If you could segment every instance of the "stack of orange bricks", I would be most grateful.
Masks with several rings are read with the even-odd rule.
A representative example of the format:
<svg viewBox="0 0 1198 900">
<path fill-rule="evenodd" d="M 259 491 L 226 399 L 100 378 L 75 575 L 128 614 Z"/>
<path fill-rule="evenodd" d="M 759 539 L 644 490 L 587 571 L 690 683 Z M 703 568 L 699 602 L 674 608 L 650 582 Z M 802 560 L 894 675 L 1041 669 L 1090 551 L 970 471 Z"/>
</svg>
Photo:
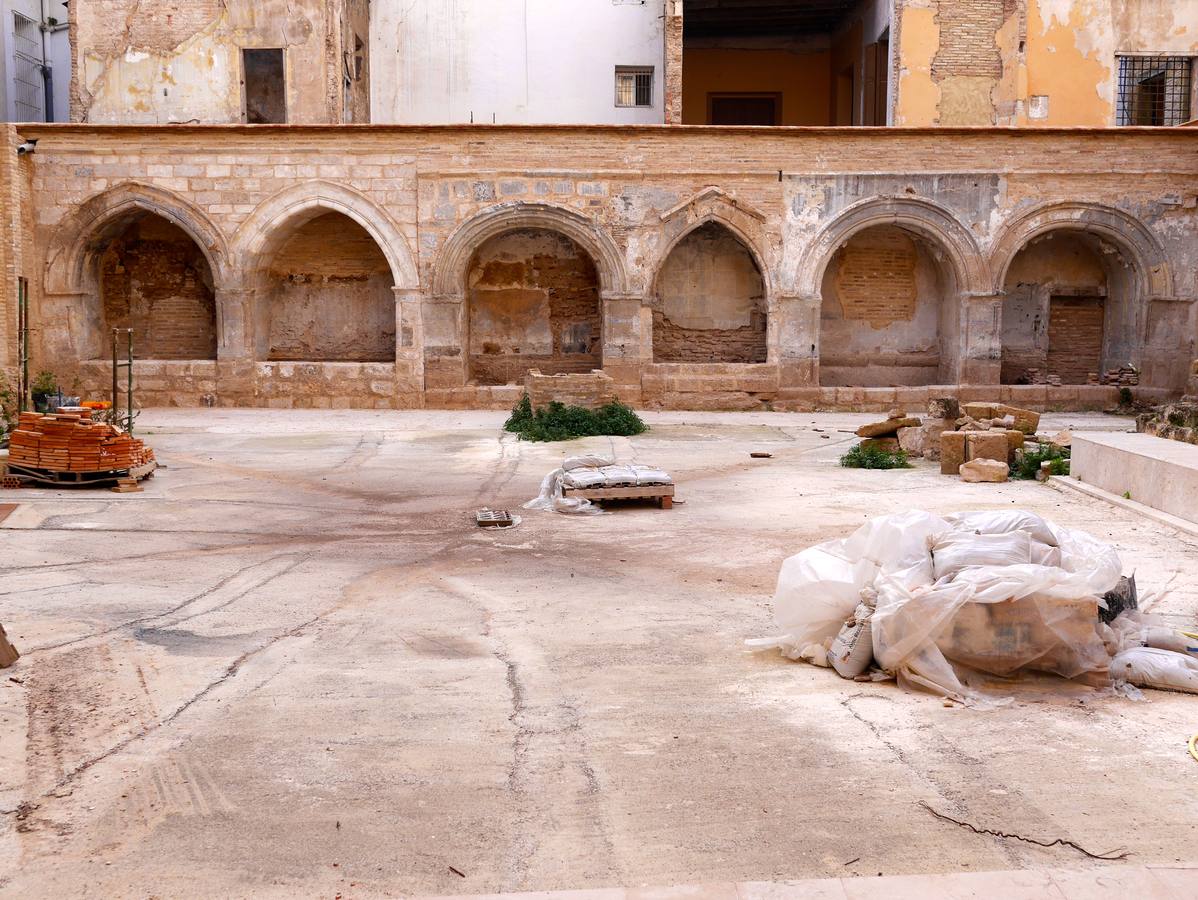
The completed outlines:
<svg viewBox="0 0 1198 900">
<path fill-rule="evenodd" d="M 145 446 L 143 442 L 108 424 L 91 422 L 90 411 L 65 413 L 43 414 L 25 412 L 20 414 L 17 429 L 10 436 L 9 463 L 58 472 L 102 472 L 130 469 L 144 465 L 154 460 L 153 450 Z"/>
</svg>

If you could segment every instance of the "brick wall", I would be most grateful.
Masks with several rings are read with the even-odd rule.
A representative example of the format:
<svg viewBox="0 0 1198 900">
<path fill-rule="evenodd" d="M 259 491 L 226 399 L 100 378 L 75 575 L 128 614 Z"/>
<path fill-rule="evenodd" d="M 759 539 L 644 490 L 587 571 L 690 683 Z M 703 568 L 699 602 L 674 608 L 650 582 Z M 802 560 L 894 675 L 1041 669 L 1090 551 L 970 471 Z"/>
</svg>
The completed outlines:
<svg viewBox="0 0 1198 900">
<path fill-rule="evenodd" d="M 215 359 L 217 347 L 215 299 L 208 263 L 194 241 L 179 228 L 155 216 L 146 216 L 133 224 L 110 245 L 100 262 L 100 288 L 106 328 L 133 328 L 135 332 L 135 356 L 142 359 Z"/>
<path fill-rule="evenodd" d="M 835 281 L 844 319 L 866 321 L 875 329 L 895 322 L 908 321 L 914 316 L 917 302 L 916 269 L 917 250 L 913 240 L 898 228 L 878 227 L 850 242 L 839 256 L 835 268 Z"/>
<path fill-rule="evenodd" d="M 940 31 L 939 48 L 932 62 L 932 76 L 937 80 L 952 76 L 978 76 L 998 79 L 1002 74 L 1002 60 L 996 42 L 996 33 L 1006 17 L 1003 10 L 1010 0 L 939 0 L 937 18 Z"/>
<path fill-rule="evenodd" d="M 1064 384 L 1086 384 L 1089 374 L 1102 374 L 1101 360 L 1103 347 L 1104 304 L 1102 298 L 1074 297 L 1053 297 L 1050 302 L 1049 343 L 1047 358 L 1048 374 L 1059 375 Z"/>
</svg>

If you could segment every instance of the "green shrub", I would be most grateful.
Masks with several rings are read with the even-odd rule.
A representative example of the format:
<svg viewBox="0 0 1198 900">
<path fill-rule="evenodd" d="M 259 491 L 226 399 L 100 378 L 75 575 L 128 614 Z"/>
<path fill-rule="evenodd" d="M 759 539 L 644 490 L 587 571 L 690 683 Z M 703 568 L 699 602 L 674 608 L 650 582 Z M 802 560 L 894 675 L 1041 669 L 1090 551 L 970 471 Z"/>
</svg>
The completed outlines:
<svg viewBox="0 0 1198 900">
<path fill-rule="evenodd" d="M 839 459 L 842 467 L 869 469 L 884 469 L 911 468 L 906 452 L 902 450 L 891 452 L 875 447 L 866 447 L 858 443 Z"/>
<path fill-rule="evenodd" d="M 1134 402 L 1133 394 L 1130 388 L 1126 387 L 1120 387 L 1118 392 L 1119 396 L 1119 403 L 1121 406 L 1128 407 L 1132 406 Z"/>
<path fill-rule="evenodd" d="M 1014 479 L 1034 480 L 1043 462 L 1050 462 L 1050 475 L 1068 475 L 1070 470 L 1070 453 L 1068 448 L 1061 448 L 1043 442 L 1034 450 L 1024 449 L 1016 451 L 1014 464 L 1009 476 Z"/>
<path fill-rule="evenodd" d="M 552 402 L 546 407 L 534 410 L 527 394 L 524 394 L 504 426 L 505 430 L 517 434 L 523 439 L 533 441 L 557 441 L 597 435 L 629 436 L 643 433 L 648 428 L 633 410 L 617 400 L 592 411 L 579 406 L 566 406 L 558 402 Z"/>
</svg>

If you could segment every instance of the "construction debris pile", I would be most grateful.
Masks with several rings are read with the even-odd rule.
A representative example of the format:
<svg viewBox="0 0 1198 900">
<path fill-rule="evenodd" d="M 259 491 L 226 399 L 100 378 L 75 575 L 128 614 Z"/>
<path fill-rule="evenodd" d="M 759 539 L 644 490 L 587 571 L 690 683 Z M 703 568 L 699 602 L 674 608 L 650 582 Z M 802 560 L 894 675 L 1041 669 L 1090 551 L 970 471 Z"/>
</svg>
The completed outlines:
<svg viewBox="0 0 1198 900">
<path fill-rule="evenodd" d="M 910 457 L 940 461 L 942 474 L 960 475 L 966 481 L 1002 482 L 1008 479 L 1011 467 L 1027 442 L 1048 443 L 1035 435 L 1040 422 L 1040 413 L 1000 403 L 972 402 L 960 404 L 954 397 L 930 400 L 925 418 L 912 417 L 900 409 L 891 410 L 886 420 L 863 426 L 856 431 L 864 448 L 874 447 L 888 452 L 903 451 Z"/>
<path fill-rule="evenodd" d="M 1198 444 L 1198 398 L 1184 398 L 1178 401 L 1158 407 L 1152 411 L 1138 415 L 1136 419 L 1136 428 L 1138 432 L 1192 444 Z"/>
<path fill-rule="evenodd" d="M 1094 373 L 1089 373 L 1089 384 L 1095 384 L 1119 386 L 1138 386 L 1140 381 L 1140 371 L 1135 367 L 1129 364 L 1107 371 L 1101 375 Z"/>
<path fill-rule="evenodd" d="M 1129 696 L 1136 692 L 1126 684 L 1198 693 L 1198 635 L 1177 631 L 1135 609 L 1134 582 L 1121 578 L 1121 561 L 1113 548 L 1080 531 L 1063 528 L 1025 511 L 963 512 L 942 517 L 918 510 L 872 519 L 847 538 L 812 547 L 783 562 L 774 599 L 775 619 L 783 634 L 747 643 L 755 649 L 778 647 L 788 657 L 835 669 L 842 677 L 863 680 L 897 679 L 904 687 L 928 690 L 968 705 L 993 705 L 993 680 L 1048 673 L 1095 687 L 1116 687 Z"/>
<path fill-rule="evenodd" d="M 9 464 L 53 472 L 88 473 L 127 470 L 144 466 L 154 461 L 154 451 L 139 440 L 110 424 L 91 421 L 89 409 L 67 413 L 43 414 L 23 411 L 19 416 L 17 428 L 10 436 Z"/>
</svg>

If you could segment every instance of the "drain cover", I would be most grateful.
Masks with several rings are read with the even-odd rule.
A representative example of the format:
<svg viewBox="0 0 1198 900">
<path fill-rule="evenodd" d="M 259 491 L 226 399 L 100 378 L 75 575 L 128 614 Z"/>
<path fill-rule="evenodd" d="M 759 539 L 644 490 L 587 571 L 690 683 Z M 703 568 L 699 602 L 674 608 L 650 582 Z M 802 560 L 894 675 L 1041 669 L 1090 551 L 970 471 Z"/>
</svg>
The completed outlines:
<svg viewBox="0 0 1198 900">
<path fill-rule="evenodd" d="M 507 510 L 499 510 L 483 509 L 476 512 L 476 523 L 481 527 L 508 527 L 514 524 L 511 513 Z"/>
</svg>

